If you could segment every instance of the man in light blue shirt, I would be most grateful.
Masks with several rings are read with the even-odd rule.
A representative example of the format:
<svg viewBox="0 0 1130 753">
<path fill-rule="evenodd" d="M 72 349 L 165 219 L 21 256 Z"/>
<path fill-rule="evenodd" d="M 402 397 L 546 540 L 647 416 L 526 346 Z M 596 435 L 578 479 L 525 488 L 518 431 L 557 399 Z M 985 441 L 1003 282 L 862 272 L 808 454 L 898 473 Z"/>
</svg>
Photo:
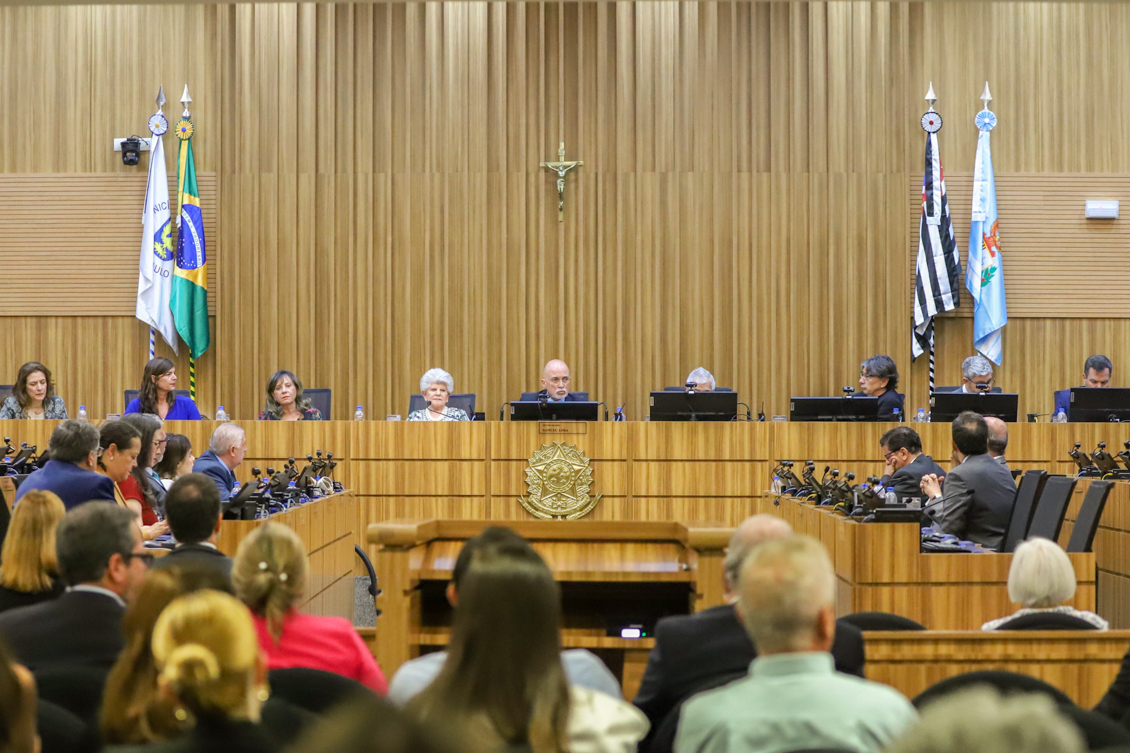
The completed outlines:
<svg viewBox="0 0 1130 753">
<path fill-rule="evenodd" d="M 752 552 L 742 567 L 739 612 L 759 655 L 751 665 L 749 675 L 724 687 L 694 696 L 682 707 L 674 753 L 784 753 L 798 750 L 828 748 L 868 753 L 880 751 L 916 720 L 916 712 L 906 698 L 890 687 L 835 672 L 830 650 L 835 632 L 834 595 L 834 569 L 821 543 L 807 536 L 795 536 L 763 544 Z"/>
</svg>

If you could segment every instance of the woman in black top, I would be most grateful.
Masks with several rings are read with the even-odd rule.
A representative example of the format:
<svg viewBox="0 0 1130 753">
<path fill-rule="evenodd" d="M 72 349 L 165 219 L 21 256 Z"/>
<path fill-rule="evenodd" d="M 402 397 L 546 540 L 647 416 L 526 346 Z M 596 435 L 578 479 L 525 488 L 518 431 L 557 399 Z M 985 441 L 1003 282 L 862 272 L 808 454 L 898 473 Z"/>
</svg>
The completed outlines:
<svg viewBox="0 0 1130 753">
<path fill-rule="evenodd" d="M 861 390 L 866 396 L 878 398 L 878 410 L 877 419 L 882 420 L 902 420 L 904 416 L 903 396 L 896 392 L 899 376 L 896 364 L 888 355 L 876 355 L 861 362 L 859 384 Z"/>
<path fill-rule="evenodd" d="M 62 594 L 63 586 L 58 577 L 58 561 L 56 555 L 56 530 L 66 511 L 60 498 L 50 491 L 31 490 L 24 495 L 14 509 L 0 555 L 0 612 L 53 599 Z"/>
</svg>

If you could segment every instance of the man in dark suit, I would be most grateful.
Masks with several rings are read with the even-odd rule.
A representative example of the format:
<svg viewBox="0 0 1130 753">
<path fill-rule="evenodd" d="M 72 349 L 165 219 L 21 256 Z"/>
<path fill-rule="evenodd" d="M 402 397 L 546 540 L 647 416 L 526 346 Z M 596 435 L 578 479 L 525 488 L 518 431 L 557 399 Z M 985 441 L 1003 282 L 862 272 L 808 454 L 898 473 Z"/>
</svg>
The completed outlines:
<svg viewBox="0 0 1130 753">
<path fill-rule="evenodd" d="M 215 429 L 209 444 L 209 449 L 196 460 L 193 466 L 193 473 L 202 473 L 212 479 L 218 489 L 222 503 L 226 504 L 230 499 L 235 482 L 234 469 L 241 464 L 248 449 L 244 429 L 232 423 L 223 423 Z"/>
<path fill-rule="evenodd" d="M 1093 355 L 1086 359 L 1084 366 L 1084 379 L 1081 386 L 1092 388 L 1107 388 L 1111 386 L 1112 364 L 1109 358 L 1103 355 Z M 1070 389 L 1055 391 L 1054 396 L 1054 402 L 1053 415 L 1057 415 L 1061 410 L 1066 415 L 1069 409 Z"/>
<path fill-rule="evenodd" d="M 954 420 L 952 430 L 955 464 L 942 482 L 934 473 L 924 476 L 921 489 L 929 500 L 923 511 L 933 520 L 933 528 L 982 545 L 987 549 L 999 550 L 1010 521 L 1016 494 L 1016 485 L 1009 470 L 988 454 L 989 429 L 984 417 L 966 410 Z"/>
<path fill-rule="evenodd" d="M 98 429 L 91 423 L 75 420 L 67 420 L 56 426 L 49 441 L 50 457 L 44 467 L 31 473 L 20 485 L 17 494 L 17 500 L 30 490 L 50 491 L 57 495 L 69 510 L 83 503 L 94 500 L 115 501 L 113 480 L 96 472 L 100 438 Z"/>
<path fill-rule="evenodd" d="M 222 523 L 222 503 L 215 483 L 202 473 L 190 473 L 178 479 L 169 490 L 166 499 L 166 511 L 168 523 L 177 544 L 171 552 L 155 561 L 154 568 L 178 566 L 188 562 L 196 563 L 217 569 L 230 581 L 232 560 L 217 549 L 216 543 Z"/>
<path fill-rule="evenodd" d="M 793 532 L 787 521 L 770 515 L 758 515 L 743 521 L 731 538 L 724 566 L 724 585 L 728 603 L 691 615 L 662 618 L 656 626 L 654 647 L 650 653 L 639 690 L 633 702 L 651 721 L 649 736 L 640 744 L 640 751 L 647 751 L 664 719 L 687 698 L 697 692 L 746 675 L 757 652 L 738 616 L 735 606 L 739 592 L 739 576 L 746 557 L 755 547 L 765 542 L 791 536 Z M 837 670 L 862 677 L 865 656 L 862 633 L 852 625 L 837 622 L 832 652 Z M 666 749 L 668 741 L 659 746 Z"/>
<path fill-rule="evenodd" d="M 109 669 L 125 646 L 121 626 L 126 607 L 143 581 L 152 555 L 145 552 L 140 530 L 131 511 L 114 503 L 91 502 L 68 512 L 58 527 L 56 546 L 61 577 L 69 589 L 57 599 L 0 613 L 0 635 L 5 639 L 20 663 L 35 672 L 46 668 L 79 666 Z"/>
<path fill-rule="evenodd" d="M 910 497 L 922 498 L 921 481 L 924 476 L 932 473 L 942 478 L 946 472 L 929 456 L 922 453 L 922 447 L 920 435 L 908 426 L 899 426 L 885 433 L 879 441 L 886 463 L 884 474 L 880 483 L 883 488 L 893 487 L 900 502 Z"/>
<path fill-rule="evenodd" d="M 546 364 L 543 370 L 543 375 L 540 383 L 542 388 L 537 394 L 538 399 L 544 398 L 551 402 L 569 402 L 584 401 L 584 398 L 576 396 L 570 393 L 570 371 L 568 365 L 557 359 L 553 359 Z"/>
</svg>

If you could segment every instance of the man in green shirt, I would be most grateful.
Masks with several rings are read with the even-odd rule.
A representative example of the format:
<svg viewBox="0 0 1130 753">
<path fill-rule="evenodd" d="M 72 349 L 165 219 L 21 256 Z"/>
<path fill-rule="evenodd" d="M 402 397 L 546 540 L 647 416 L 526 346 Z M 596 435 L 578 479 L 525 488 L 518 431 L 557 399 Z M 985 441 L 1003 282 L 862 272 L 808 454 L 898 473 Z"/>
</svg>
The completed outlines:
<svg viewBox="0 0 1130 753">
<path fill-rule="evenodd" d="M 674 753 L 782 753 L 806 749 L 832 748 L 868 753 L 881 750 L 916 720 L 916 711 L 904 696 L 888 686 L 835 672 L 831 649 L 835 628 L 833 566 L 821 543 L 807 536 L 793 536 L 761 545 L 752 552 L 742 567 L 738 608 L 744 624 L 759 652 L 746 678 L 693 697 L 682 708 Z"/>
</svg>

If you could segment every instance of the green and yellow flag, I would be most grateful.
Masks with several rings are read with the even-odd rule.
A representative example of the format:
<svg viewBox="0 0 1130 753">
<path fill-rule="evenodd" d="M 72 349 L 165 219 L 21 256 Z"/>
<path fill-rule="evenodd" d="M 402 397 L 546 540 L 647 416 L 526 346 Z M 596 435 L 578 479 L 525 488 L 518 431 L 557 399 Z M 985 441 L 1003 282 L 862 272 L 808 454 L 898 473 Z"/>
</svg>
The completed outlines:
<svg viewBox="0 0 1130 753">
<path fill-rule="evenodd" d="M 178 223 L 179 231 L 170 303 L 177 331 L 188 347 L 192 359 L 199 358 L 210 346 L 205 238 L 191 139 L 194 129 L 191 119 L 184 117 L 176 126 L 176 134 L 180 141 L 178 161 Z"/>
</svg>

